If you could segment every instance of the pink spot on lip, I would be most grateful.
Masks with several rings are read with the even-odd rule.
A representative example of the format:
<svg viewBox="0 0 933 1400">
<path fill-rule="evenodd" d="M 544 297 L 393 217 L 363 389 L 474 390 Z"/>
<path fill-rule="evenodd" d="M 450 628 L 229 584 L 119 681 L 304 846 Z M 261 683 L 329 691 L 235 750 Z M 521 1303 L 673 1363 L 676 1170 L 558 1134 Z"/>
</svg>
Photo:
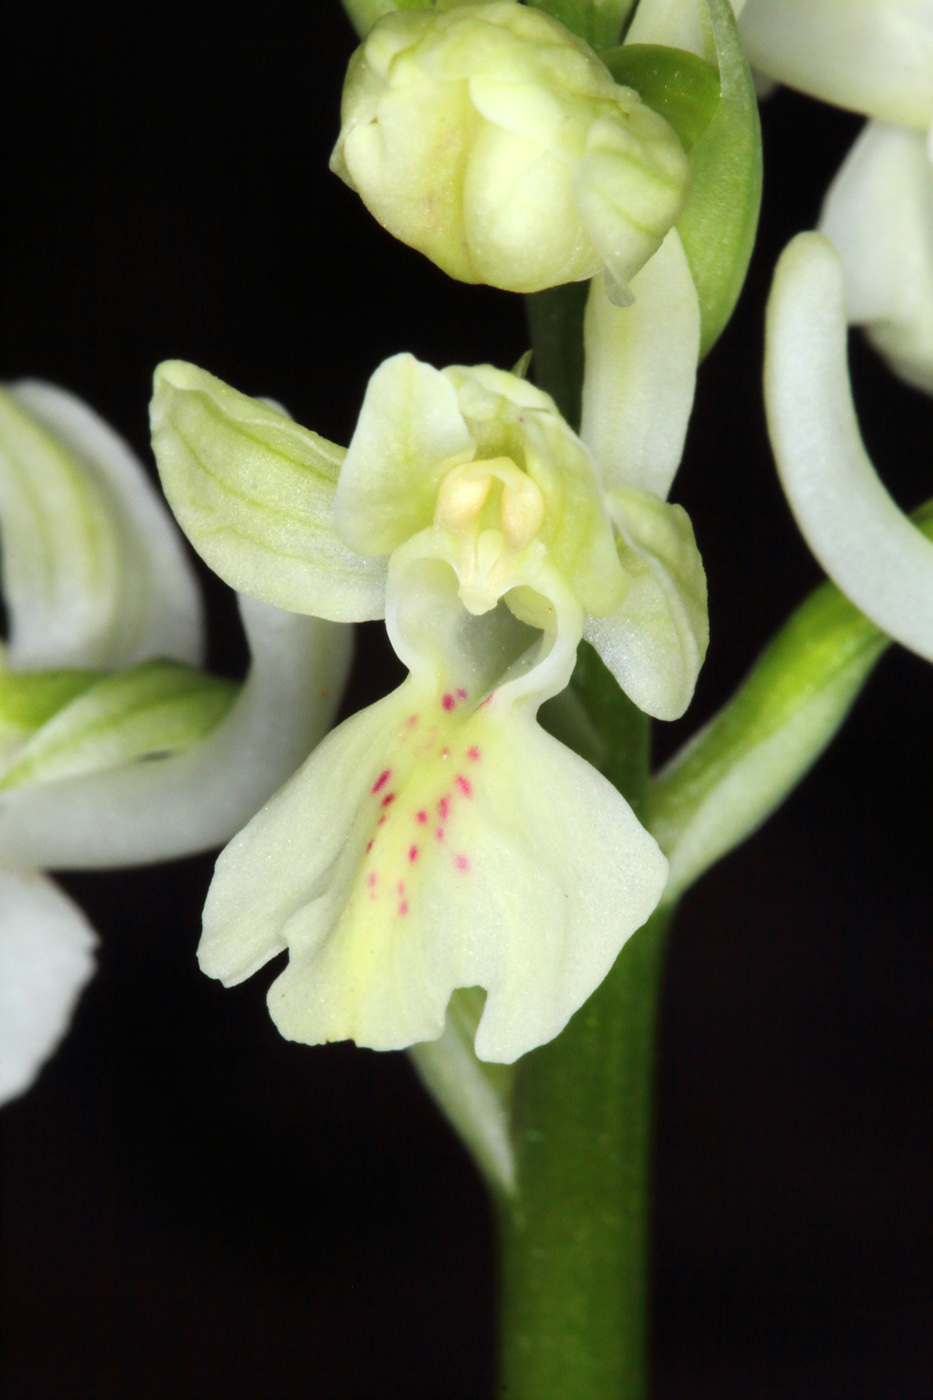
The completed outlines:
<svg viewBox="0 0 933 1400">
<path fill-rule="evenodd" d="M 427 823 L 428 819 L 428 815 L 426 810 L 419 810 L 416 814 L 416 819 L 419 824 L 423 825 Z"/>
<path fill-rule="evenodd" d="M 475 746 L 471 746 L 467 751 L 467 757 L 473 761 L 477 761 L 480 759 L 481 755 L 479 748 Z"/>
<path fill-rule="evenodd" d="M 470 869 L 470 863 L 468 858 L 462 854 L 458 854 L 455 858 L 455 863 L 457 870 L 466 871 Z"/>
<path fill-rule="evenodd" d="M 462 701 L 466 701 L 468 692 L 462 688 L 457 688 L 456 693 L 457 698 Z"/>
<path fill-rule="evenodd" d="M 404 881 L 399 881 L 397 884 L 397 891 L 400 896 L 404 896 L 405 888 Z"/>
<path fill-rule="evenodd" d="M 391 777 L 391 769 L 385 769 L 378 777 L 371 790 L 372 794 L 377 794 Z"/>
<path fill-rule="evenodd" d="M 472 787 L 470 782 L 462 775 L 457 775 L 455 780 L 457 786 L 463 794 L 468 798 L 472 796 Z"/>
<path fill-rule="evenodd" d="M 440 817 L 444 820 L 446 820 L 449 814 L 449 798 L 445 796 L 438 801 L 438 810 Z"/>
<path fill-rule="evenodd" d="M 366 853 L 368 854 L 371 850 L 374 843 L 371 839 L 366 846 Z"/>
<path fill-rule="evenodd" d="M 437 827 L 435 834 L 437 840 L 442 841 L 444 840 L 445 833 L 443 827 Z"/>
<path fill-rule="evenodd" d="M 416 845 L 412 845 L 409 849 L 408 854 L 408 858 L 410 862 L 414 862 L 418 856 L 418 848 Z"/>
<path fill-rule="evenodd" d="M 446 712 L 454 709 L 456 703 L 454 697 L 451 693 L 445 693 L 442 698 L 442 706 Z"/>
<path fill-rule="evenodd" d="M 377 825 L 380 826 L 385 823 L 386 819 L 386 815 L 384 814 L 380 817 Z"/>
<path fill-rule="evenodd" d="M 399 914 L 404 915 L 408 913 L 409 906 L 407 901 L 402 901 L 399 906 Z"/>
<path fill-rule="evenodd" d="M 417 714 L 411 714 L 406 721 L 406 726 L 411 727 L 418 723 L 419 717 Z"/>
<path fill-rule="evenodd" d="M 396 795 L 393 793 L 388 793 L 382 800 L 382 807 L 388 807 L 395 799 Z"/>
<path fill-rule="evenodd" d="M 376 872 L 373 871 L 369 873 L 368 880 L 368 885 L 371 887 L 375 885 L 377 878 Z"/>
</svg>

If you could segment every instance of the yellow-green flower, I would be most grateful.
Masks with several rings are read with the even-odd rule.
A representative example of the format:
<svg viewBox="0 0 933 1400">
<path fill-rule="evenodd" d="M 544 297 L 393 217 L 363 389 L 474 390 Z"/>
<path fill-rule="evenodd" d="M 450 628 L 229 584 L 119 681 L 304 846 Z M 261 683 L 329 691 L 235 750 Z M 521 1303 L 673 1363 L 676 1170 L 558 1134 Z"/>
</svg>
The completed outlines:
<svg viewBox="0 0 933 1400">
<path fill-rule="evenodd" d="M 331 165 L 390 233 L 422 252 L 454 278 L 524 293 L 590 277 L 605 266 L 619 299 L 625 299 L 630 280 L 657 249 L 683 208 L 688 186 L 688 163 L 675 133 L 631 89 L 617 85 L 597 55 L 556 20 L 534 8 L 503 0 L 496 3 L 461 5 L 447 11 L 407 10 L 382 17 L 352 59 L 344 90 L 341 131 Z"/>
<path fill-rule="evenodd" d="M 437 370 L 403 354 L 384 362 L 371 382 L 347 453 L 192 366 L 170 361 L 157 371 L 152 413 L 154 447 L 168 498 L 190 538 L 222 576 L 268 601 L 344 621 L 384 616 L 392 644 L 411 674 L 395 693 L 340 726 L 222 854 L 208 899 L 199 958 L 205 971 L 233 985 L 287 947 L 291 961 L 268 993 L 271 1013 L 285 1036 L 310 1043 L 349 1038 L 378 1049 L 399 1048 L 441 1036 L 448 999 L 457 987 L 480 985 L 487 994 L 475 1048 L 482 1059 L 507 1062 L 554 1036 L 605 976 L 622 945 L 661 899 L 666 862 L 621 795 L 591 767 L 537 726 L 537 707 L 568 684 L 581 635 L 588 635 L 630 694 L 653 713 L 679 714 L 689 699 L 706 644 L 705 580 L 687 517 L 664 499 L 676 469 L 693 393 L 700 328 L 696 293 L 674 233 L 657 263 L 642 271 L 635 307 L 612 307 L 599 281 L 590 292 L 583 439 L 571 431 L 548 396 L 518 376 L 486 366 Z"/>
</svg>

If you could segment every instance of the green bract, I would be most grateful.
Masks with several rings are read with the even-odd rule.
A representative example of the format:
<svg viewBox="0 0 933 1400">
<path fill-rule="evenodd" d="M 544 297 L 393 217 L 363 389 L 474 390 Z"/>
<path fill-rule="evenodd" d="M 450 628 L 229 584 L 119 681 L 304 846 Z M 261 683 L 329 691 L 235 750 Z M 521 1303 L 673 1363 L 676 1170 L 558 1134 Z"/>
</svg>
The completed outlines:
<svg viewBox="0 0 933 1400">
<path fill-rule="evenodd" d="M 594 53 L 555 19 L 509 0 L 458 6 L 445 13 L 424 9 L 390 13 L 376 23 L 351 62 L 344 91 L 341 131 L 331 164 L 390 233 L 423 252 L 456 279 L 526 292 L 591 277 L 605 265 L 619 299 L 626 299 L 631 278 L 656 250 L 684 205 L 688 181 L 687 162 L 675 132 L 630 89 L 619 87 Z"/>
<path fill-rule="evenodd" d="M 0 789 L 103 771 L 146 758 L 163 757 L 186 749 L 213 730 L 230 708 L 238 689 L 235 683 L 212 677 L 177 663 L 150 661 L 127 671 L 101 677 L 59 710 L 25 740 L 0 768 Z"/>
<path fill-rule="evenodd" d="M 441 1036 L 452 991 L 479 985 L 488 994 L 475 1039 L 479 1057 L 506 1063 L 555 1035 L 605 975 L 626 938 L 646 919 L 664 890 L 665 863 L 623 798 L 599 773 L 537 727 L 537 708 L 568 685 L 584 628 L 629 693 L 655 715 L 679 715 L 689 699 L 706 645 L 705 582 L 689 521 L 664 500 L 679 459 L 694 390 L 700 315 L 686 259 L 674 233 L 635 281 L 636 303 L 625 310 L 610 304 L 600 278 L 590 289 L 583 438 L 572 433 L 549 397 L 519 376 L 485 366 L 437 370 L 403 354 L 388 360 L 374 373 L 336 484 L 315 475 L 310 549 L 295 566 L 296 605 L 311 612 L 326 598 L 334 616 L 361 616 L 360 574 L 373 581 L 365 602 L 371 616 L 380 578 L 388 635 L 411 675 L 397 692 L 340 727 L 221 857 L 205 911 L 201 966 L 231 985 L 287 947 L 291 962 L 268 994 L 271 1013 L 284 1035 L 311 1043 L 349 1037 L 375 1048 L 398 1048 Z M 278 584 L 277 545 L 290 560 L 293 535 L 288 517 L 274 512 L 276 483 L 299 469 L 265 417 L 267 469 L 247 402 L 205 373 L 172 363 L 157 370 L 153 408 L 154 444 L 168 495 L 197 545 L 261 597 Z M 325 444 L 315 450 L 336 461 L 340 450 Z M 195 507 L 210 492 L 210 514 Z"/>
<path fill-rule="evenodd" d="M 743 285 L 755 240 L 762 188 L 762 151 L 757 99 L 733 13 L 742 7 L 727 0 L 705 0 L 701 9 L 695 0 L 642 0 L 624 45 L 602 56 L 617 80 L 639 83 L 645 99 L 674 126 L 689 153 L 691 193 L 677 224 L 696 284 L 702 315 L 702 355 L 707 354 L 729 320 Z"/>
</svg>

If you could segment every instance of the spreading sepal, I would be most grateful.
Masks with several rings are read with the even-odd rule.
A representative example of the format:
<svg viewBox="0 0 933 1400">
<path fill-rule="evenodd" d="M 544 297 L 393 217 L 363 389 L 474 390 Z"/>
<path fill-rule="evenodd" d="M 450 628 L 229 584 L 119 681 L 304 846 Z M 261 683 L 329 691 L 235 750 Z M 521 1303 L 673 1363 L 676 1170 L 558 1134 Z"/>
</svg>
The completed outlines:
<svg viewBox="0 0 933 1400">
<path fill-rule="evenodd" d="M 281 608 L 343 622 L 381 617 L 384 597 L 384 567 L 347 549 L 333 530 L 334 495 L 344 450 L 295 423 L 279 409 L 238 392 L 194 365 L 172 360 L 156 369 L 151 414 L 153 447 L 166 495 L 185 533 L 210 566 L 233 588 Z"/>
</svg>

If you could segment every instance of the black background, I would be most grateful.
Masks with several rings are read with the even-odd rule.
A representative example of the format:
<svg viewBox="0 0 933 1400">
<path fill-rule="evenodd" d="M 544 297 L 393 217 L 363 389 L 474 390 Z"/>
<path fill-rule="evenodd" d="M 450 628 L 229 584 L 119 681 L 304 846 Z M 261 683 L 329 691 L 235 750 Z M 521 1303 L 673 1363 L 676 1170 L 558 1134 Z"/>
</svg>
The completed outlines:
<svg viewBox="0 0 933 1400">
<path fill-rule="evenodd" d="M 295 1046 L 280 1040 L 263 1009 L 269 970 L 230 993 L 199 975 L 193 956 L 212 857 L 137 872 L 64 878 L 101 933 L 100 972 L 81 1002 L 73 1032 L 31 1093 L 3 1111 L 3 1392 L 6 1397 L 318 1397 L 322 1400 L 480 1400 L 493 1394 L 495 1271 L 490 1215 L 474 1170 L 417 1086 L 404 1056 Z M 930 667 L 892 648 L 838 740 L 780 814 L 688 895 L 675 932 L 664 1001 L 660 1066 L 653 1352 L 657 1398 L 926 1397 L 933 1385 L 928 1284 L 931 1213 L 930 709 Z M 434 363 L 513 363 L 527 346 L 519 299 L 454 283 L 382 232 L 326 167 L 352 35 L 337 3 L 6 3 L 2 19 L 3 231 L 0 373 L 42 376 L 79 392 L 149 458 L 146 413 L 152 367 L 163 357 L 188 357 L 249 393 L 270 393 L 331 440 L 348 441 L 368 376 L 384 356 L 405 348 Z M 673 495 L 690 509 L 709 572 L 713 644 L 689 718 L 657 735 L 662 756 L 722 703 L 780 620 L 820 577 L 785 509 L 767 449 L 759 391 L 763 304 L 776 254 L 793 233 L 815 223 L 821 192 L 858 128 L 858 120 L 783 92 L 764 106 L 766 191 L 761 238 L 738 316 L 702 371 L 687 455 Z M 896 499 L 909 508 L 930 494 L 931 402 L 899 385 L 855 337 L 852 366 L 865 438 Z M 399 675 L 379 626 L 363 628 L 346 713 L 382 693 Z M 212 665 L 235 675 L 245 662 L 229 593 L 205 575 L 212 617 Z"/>
</svg>

